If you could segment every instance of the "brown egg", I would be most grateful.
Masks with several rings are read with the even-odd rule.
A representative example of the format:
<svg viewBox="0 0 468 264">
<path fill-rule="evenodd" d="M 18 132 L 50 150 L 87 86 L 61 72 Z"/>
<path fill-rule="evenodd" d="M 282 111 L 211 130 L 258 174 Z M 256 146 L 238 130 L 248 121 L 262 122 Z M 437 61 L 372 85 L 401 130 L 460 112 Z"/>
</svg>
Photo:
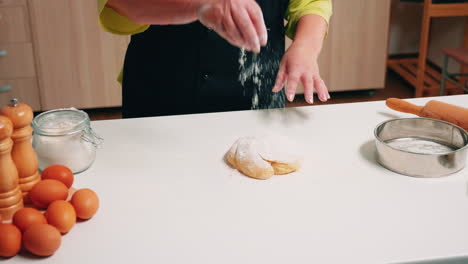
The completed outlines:
<svg viewBox="0 0 468 264">
<path fill-rule="evenodd" d="M 78 218 L 83 219 L 89 219 L 93 217 L 97 211 L 99 207 L 99 199 L 95 192 L 89 189 L 81 189 L 76 191 L 74 195 L 72 196 L 71 203 L 75 209 L 76 214 Z"/>
<path fill-rule="evenodd" d="M 55 227 L 63 234 L 68 233 L 75 224 L 76 222 L 76 215 L 74 207 L 70 203 L 66 201 L 58 200 L 50 204 L 46 212 L 47 223 Z"/>
<path fill-rule="evenodd" d="M 29 197 L 33 204 L 41 208 L 46 208 L 53 202 L 57 200 L 66 200 L 68 195 L 68 189 L 62 182 L 55 180 L 51 179 L 47 179 L 41 181 L 34 185 L 29 193 Z"/>
<path fill-rule="evenodd" d="M 20 251 L 21 247 L 21 233 L 19 229 L 15 226 L 12 224 L 0 224 L 0 256 L 3 257 L 10 257 L 14 256 Z"/>
<path fill-rule="evenodd" d="M 22 208 L 15 213 L 12 220 L 13 224 L 16 226 L 23 232 L 30 226 L 34 224 L 47 224 L 47 222 L 45 217 L 41 212 L 36 209 L 32 208 Z"/>
<path fill-rule="evenodd" d="M 27 229 L 23 235 L 23 244 L 26 249 L 33 254 L 44 257 L 53 255 L 60 246 L 61 244 L 61 235 L 59 231 L 54 227 L 50 225 L 46 224 L 36 224 L 31 226 Z"/>
<path fill-rule="evenodd" d="M 41 174 L 42 179 L 54 179 L 60 181 L 66 185 L 69 189 L 72 185 L 74 180 L 74 176 L 72 172 L 68 167 L 61 165 L 54 165 L 47 167 Z"/>
</svg>

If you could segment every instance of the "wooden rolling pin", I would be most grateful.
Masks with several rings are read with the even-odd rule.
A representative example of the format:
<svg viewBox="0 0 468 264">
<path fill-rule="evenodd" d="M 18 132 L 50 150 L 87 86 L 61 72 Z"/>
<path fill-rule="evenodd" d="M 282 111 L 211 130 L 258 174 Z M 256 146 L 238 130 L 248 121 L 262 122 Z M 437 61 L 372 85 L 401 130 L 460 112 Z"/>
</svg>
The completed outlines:
<svg viewBox="0 0 468 264">
<path fill-rule="evenodd" d="M 394 98 L 390 98 L 386 100 L 386 105 L 390 108 L 394 110 L 406 113 L 417 115 L 421 117 L 429 118 L 441 120 L 449 122 L 461 127 L 467 131 L 468 131 L 468 109 L 463 107 L 457 106 L 442 102 L 434 100 L 430 101 L 424 106 L 419 106 L 400 99 Z"/>
</svg>

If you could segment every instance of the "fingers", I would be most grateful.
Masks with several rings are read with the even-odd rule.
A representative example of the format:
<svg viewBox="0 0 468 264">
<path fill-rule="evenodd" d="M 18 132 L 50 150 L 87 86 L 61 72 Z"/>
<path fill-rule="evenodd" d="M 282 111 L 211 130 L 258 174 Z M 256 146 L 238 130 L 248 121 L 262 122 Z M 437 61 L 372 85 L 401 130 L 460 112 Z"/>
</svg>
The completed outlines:
<svg viewBox="0 0 468 264">
<path fill-rule="evenodd" d="M 280 64 L 280 68 L 278 72 L 274 87 L 273 87 L 272 91 L 276 93 L 282 90 L 285 84 L 287 76 L 286 72 L 286 68 L 284 64 Z"/>
<path fill-rule="evenodd" d="M 280 66 L 272 92 L 277 92 L 281 91 L 286 83 L 286 89 L 285 87 L 286 95 L 287 99 L 292 102 L 294 99 L 297 88 L 300 80 L 304 87 L 304 97 L 307 103 L 313 104 L 314 100 L 314 89 L 317 93 L 318 97 L 320 101 L 325 102 L 330 98 L 327 88 L 324 82 L 319 75 L 307 74 L 309 73 L 296 69 L 287 70 L 286 63 L 282 62 Z"/>
<path fill-rule="evenodd" d="M 323 85 L 325 88 L 328 100 L 332 99 L 331 98 L 328 88 L 322 78 L 321 81 L 323 84 Z"/>
<path fill-rule="evenodd" d="M 245 44 L 247 44 L 246 47 L 251 51 L 258 53 L 260 52 L 260 41 L 254 26 L 253 22 L 252 22 L 248 13 L 244 8 L 239 10 L 233 10 L 233 19 L 237 27 L 240 31 L 242 35 Z"/>
<path fill-rule="evenodd" d="M 305 74 L 303 74 L 301 80 L 304 87 L 304 97 L 307 103 L 312 104 L 313 104 L 314 98 L 314 82 L 313 78 L 309 75 Z"/>
<path fill-rule="evenodd" d="M 226 35 L 225 39 L 233 45 L 238 47 L 241 48 L 246 46 L 246 44 L 243 39 L 241 34 L 234 21 L 231 14 L 227 15 L 229 16 L 226 16 L 223 22 L 224 31 Z M 220 35 L 224 38 L 224 37 L 221 33 Z"/>
<path fill-rule="evenodd" d="M 315 76 L 314 79 L 314 85 L 318 95 L 320 101 L 324 102 L 331 98 L 327 90 L 327 88 L 324 82 L 319 76 Z"/>
<path fill-rule="evenodd" d="M 330 96 L 325 85 L 324 81 L 318 76 L 311 77 L 310 75 L 304 74 L 301 79 L 302 82 L 304 86 L 304 95 L 305 99 L 309 104 L 313 104 L 314 88 L 317 93 L 318 98 L 322 102 L 326 102 L 329 98 L 330 100 Z"/>
<path fill-rule="evenodd" d="M 248 11 L 251 21 L 252 21 L 257 33 L 258 38 L 259 36 L 260 43 L 262 46 L 266 46 L 268 39 L 268 35 L 263 16 L 263 14 L 260 8 L 257 3 L 254 3 L 254 7 L 253 8 L 249 8 Z"/>
<path fill-rule="evenodd" d="M 231 44 L 240 47 L 244 46 L 240 33 L 236 36 L 237 29 L 233 21 L 231 15 L 222 17 L 223 11 L 220 6 L 216 5 L 207 5 L 201 7 L 198 14 L 200 22 L 208 28 L 214 31 Z"/>
<path fill-rule="evenodd" d="M 198 12 L 199 19 L 201 23 L 217 32 L 220 36 L 224 38 L 231 44 L 240 48 L 245 48 L 250 51 L 258 53 L 260 52 L 261 46 L 265 46 L 267 42 L 268 36 L 261 8 L 256 2 L 252 0 L 246 1 L 238 1 L 233 5 L 220 2 L 215 4 L 207 4 L 202 6 Z"/>
<path fill-rule="evenodd" d="M 288 76 L 286 87 L 286 96 L 287 98 L 291 103 L 294 99 L 295 95 L 297 86 L 299 82 L 299 74 L 298 74 L 295 72 L 291 73 Z"/>
</svg>

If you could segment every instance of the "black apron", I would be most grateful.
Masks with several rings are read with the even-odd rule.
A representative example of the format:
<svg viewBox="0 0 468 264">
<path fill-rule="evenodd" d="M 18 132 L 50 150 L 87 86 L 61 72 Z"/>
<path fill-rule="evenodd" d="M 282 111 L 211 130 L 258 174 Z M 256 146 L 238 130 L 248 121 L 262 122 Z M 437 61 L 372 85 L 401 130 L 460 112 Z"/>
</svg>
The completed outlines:
<svg viewBox="0 0 468 264">
<path fill-rule="evenodd" d="M 144 32 L 132 36 L 125 58 L 122 95 L 123 99 L 123 118 L 186 114 L 243 110 L 252 109 L 252 96 L 257 91 L 260 108 L 273 108 L 284 107 L 284 92 L 275 94 L 271 92 L 285 47 L 285 40 L 284 17 L 289 0 L 257 0 L 263 11 L 269 39 L 267 44 L 258 55 L 247 52 L 246 68 L 252 64 L 252 60 L 259 61 L 259 65 L 266 65 L 260 75 L 261 83 L 254 83 L 253 78 L 248 78 L 243 86 L 239 80 L 240 66 L 239 61 L 240 49 L 233 46 L 198 22 L 185 25 L 163 26 L 152 26 Z"/>
</svg>

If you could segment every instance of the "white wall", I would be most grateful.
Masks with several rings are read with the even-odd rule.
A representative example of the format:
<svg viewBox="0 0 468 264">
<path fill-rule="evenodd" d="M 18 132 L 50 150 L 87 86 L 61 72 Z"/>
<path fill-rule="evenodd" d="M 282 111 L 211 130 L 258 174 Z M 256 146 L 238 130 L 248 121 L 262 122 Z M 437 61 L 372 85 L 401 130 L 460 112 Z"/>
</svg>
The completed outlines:
<svg viewBox="0 0 468 264">
<path fill-rule="evenodd" d="M 392 0 L 392 11 L 390 25 L 390 33 L 389 54 L 417 53 L 419 49 L 419 43 L 421 27 L 422 11 L 422 5 L 411 3 L 402 3 L 398 0 Z M 434 18 L 431 28 L 431 32 L 429 54 L 429 59 L 440 66 L 442 65 L 442 57 L 441 49 L 452 47 L 462 47 L 464 32 L 465 18 Z M 455 71 L 459 70 L 459 66 L 453 62 L 450 65 L 450 70 Z"/>
</svg>

